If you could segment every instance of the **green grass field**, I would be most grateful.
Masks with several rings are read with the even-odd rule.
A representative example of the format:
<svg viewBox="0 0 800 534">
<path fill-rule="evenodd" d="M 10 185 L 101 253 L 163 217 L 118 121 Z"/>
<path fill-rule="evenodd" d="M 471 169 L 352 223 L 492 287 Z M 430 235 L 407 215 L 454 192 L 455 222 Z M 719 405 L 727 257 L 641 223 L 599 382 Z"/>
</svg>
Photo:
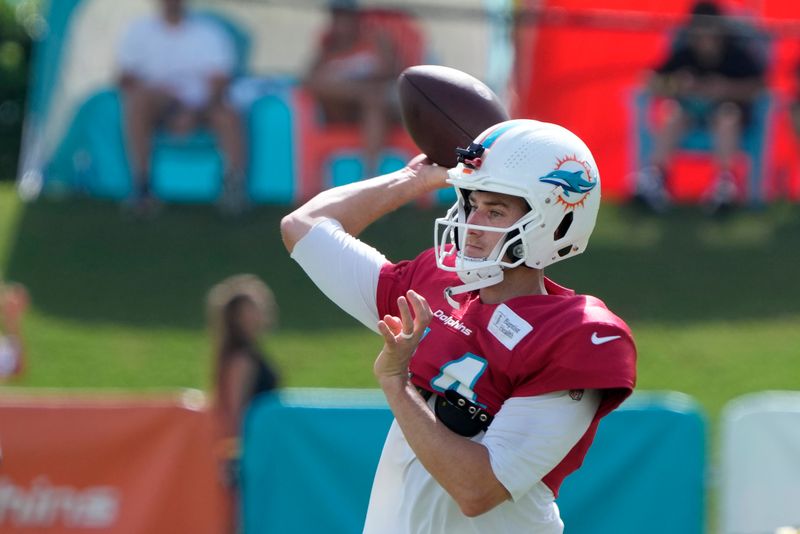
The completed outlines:
<svg viewBox="0 0 800 534">
<path fill-rule="evenodd" d="M 264 344 L 282 371 L 286 386 L 374 387 L 370 365 L 381 341 L 327 302 L 283 251 L 277 228 L 286 207 L 263 207 L 241 221 L 224 221 L 208 206 L 170 206 L 156 221 L 140 223 L 123 220 L 114 203 L 83 199 L 20 204 L 8 182 L 0 184 L 0 266 L 5 277 L 27 284 L 34 304 L 25 324 L 29 353 L 27 373 L 15 385 L 35 387 L 96 388 L 207 388 L 210 371 L 208 339 L 204 329 L 203 299 L 208 288 L 222 277 L 239 272 L 255 272 L 274 288 L 282 311 L 279 329 Z M 800 288 L 795 275 L 800 257 L 800 219 L 794 206 L 778 205 L 760 213 L 739 213 L 724 221 L 709 220 L 693 208 L 682 209 L 663 219 L 642 216 L 627 208 L 605 204 L 588 254 L 552 267 L 548 274 L 563 284 L 601 297 L 632 326 L 639 348 L 639 388 L 684 391 L 697 399 L 713 422 L 727 400 L 749 391 L 796 388 L 800 367 Z M 441 211 L 407 208 L 380 221 L 363 236 L 396 260 L 412 255 L 432 242 L 432 218 Z"/>
</svg>

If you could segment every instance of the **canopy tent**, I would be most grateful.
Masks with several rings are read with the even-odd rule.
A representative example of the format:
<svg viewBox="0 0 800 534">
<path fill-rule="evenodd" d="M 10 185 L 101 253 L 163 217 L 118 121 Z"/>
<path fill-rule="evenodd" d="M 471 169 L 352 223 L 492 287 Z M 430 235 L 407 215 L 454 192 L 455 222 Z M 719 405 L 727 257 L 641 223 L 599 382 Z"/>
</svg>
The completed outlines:
<svg viewBox="0 0 800 534">
<path fill-rule="evenodd" d="M 643 89 L 648 72 L 664 59 L 679 27 L 686 19 L 695 0 L 660 1 L 656 0 L 616 0 L 612 2 L 595 0 L 522 0 L 526 10 L 519 18 L 515 75 L 520 91 L 514 114 L 559 123 L 575 132 L 591 147 L 603 179 L 604 198 L 625 198 L 631 193 L 635 172 L 642 163 L 637 154 L 641 137 L 637 127 L 637 93 Z M 726 13 L 736 18 L 737 25 L 749 25 L 766 40 L 769 108 L 763 122 L 763 167 L 757 177 L 757 191 L 747 192 L 758 202 L 779 196 L 798 199 L 797 146 L 789 124 L 787 106 L 797 88 L 793 79 L 795 70 L 800 63 L 800 3 L 777 0 L 718 0 Z M 679 154 L 674 183 L 678 200 L 697 200 L 705 189 L 712 166 L 708 154 Z"/>
<path fill-rule="evenodd" d="M 582 137 L 592 149 L 603 176 L 604 199 L 624 199 L 631 193 L 634 173 L 641 163 L 642 141 L 636 96 L 643 86 L 647 71 L 659 62 L 671 44 L 675 29 L 684 21 L 693 1 L 617 0 L 611 3 L 591 0 L 410 0 L 401 4 L 378 0 L 361 0 L 361 7 L 398 7 L 413 14 L 425 39 L 425 61 L 459 68 L 487 81 L 509 104 L 513 115 L 561 123 Z M 70 132 L 77 111 L 90 96 L 114 83 L 114 52 L 121 33 L 131 19 L 154 8 L 155 1 L 45 0 L 46 37 L 37 43 L 20 173 L 22 192 L 36 195 L 48 165 Z M 726 0 L 719 3 L 767 36 L 769 53 L 769 93 L 759 145 L 761 151 L 750 194 L 755 198 L 800 197 L 797 149 L 787 109 L 796 87 L 793 73 L 800 60 L 800 4 L 778 0 Z M 324 0 L 208 0 L 192 4 L 199 9 L 216 12 L 240 29 L 247 39 L 248 51 L 245 72 L 250 79 L 277 78 L 298 81 L 303 75 L 326 18 Z M 708 170 L 710 157 L 683 157 L 676 186 L 679 199 L 696 200 L 704 187 L 701 175 Z M 276 143 L 293 137 L 296 131 L 271 131 L 270 146 L 282 146 L 291 166 L 303 158 L 303 138 L 294 143 Z M 268 108 L 263 116 L 292 115 L 291 101 L 284 101 L 288 109 Z M 81 167 L 81 152 L 72 152 L 70 166 Z M 249 89 L 261 90 L 259 85 L 243 85 L 245 96 Z M 299 196 L 286 193 L 290 201 Z"/>
<path fill-rule="evenodd" d="M 125 0 L 50 0 L 44 2 L 45 27 L 42 38 L 36 44 L 20 169 L 20 185 L 23 193 L 33 197 L 47 181 L 47 166 L 69 134 L 78 110 L 92 95 L 114 85 L 116 48 L 122 33 L 132 20 L 156 9 L 157 1 Z M 363 0 L 358 3 L 361 8 L 389 7 L 403 10 L 415 16 L 425 40 L 425 62 L 445 64 L 468 72 L 488 82 L 499 94 L 504 94 L 511 62 L 511 49 L 506 15 L 511 0 L 437 0 L 433 2 L 407 1 L 400 5 L 378 0 Z M 247 53 L 243 73 L 245 80 L 277 78 L 296 81 L 302 78 L 327 18 L 326 1 L 207 0 L 189 3 L 192 8 L 219 15 L 237 29 L 247 42 Z M 241 83 L 243 98 L 257 85 Z"/>
</svg>

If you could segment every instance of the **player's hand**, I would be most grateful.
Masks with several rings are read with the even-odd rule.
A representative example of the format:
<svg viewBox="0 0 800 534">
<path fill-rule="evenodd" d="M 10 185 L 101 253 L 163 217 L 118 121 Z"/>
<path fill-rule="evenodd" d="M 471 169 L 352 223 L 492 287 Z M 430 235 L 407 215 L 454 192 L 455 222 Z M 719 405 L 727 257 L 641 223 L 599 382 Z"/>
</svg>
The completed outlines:
<svg viewBox="0 0 800 534">
<path fill-rule="evenodd" d="M 432 317 L 430 306 L 422 296 L 411 290 L 403 297 L 398 298 L 399 317 L 387 315 L 378 324 L 379 332 L 384 336 L 384 347 L 375 361 L 373 370 L 377 379 L 383 385 L 386 380 L 398 380 L 404 382 L 408 379 L 408 367 L 411 356 L 421 340 Z"/>
<path fill-rule="evenodd" d="M 425 154 L 419 154 L 410 160 L 406 166 L 407 171 L 412 174 L 415 180 L 421 180 L 428 184 L 432 190 L 440 188 L 451 187 L 446 181 L 448 176 L 446 168 L 431 162 Z"/>
</svg>

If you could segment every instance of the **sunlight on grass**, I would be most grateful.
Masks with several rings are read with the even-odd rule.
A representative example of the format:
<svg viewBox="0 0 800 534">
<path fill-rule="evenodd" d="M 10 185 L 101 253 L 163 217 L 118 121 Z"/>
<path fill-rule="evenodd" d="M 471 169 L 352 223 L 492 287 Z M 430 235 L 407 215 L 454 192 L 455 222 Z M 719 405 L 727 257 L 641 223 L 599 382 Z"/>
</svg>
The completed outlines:
<svg viewBox="0 0 800 534">
<path fill-rule="evenodd" d="M 697 236 L 700 241 L 711 249 L 754 246 L 761 246 L 774 240 L 781 221 L 776 216 L 769 216 L 764 213 L 751 213 L 731 221 L 714 221 L 698 226 Z"/>
<path fill-rule="evenodd" d="M 653 324 L 633 325 L 639 352 L 639 374 L 638 387 L 642 389 L 670 389 L 679 390 L 696 398 L 712 418 L 716 418 L 724 404 L 732 398 L 749 392 L 767 390 L 796 389 L 800 368 L 798 349 L 800 345 L 800 314 L 780 320 L 731 322 L 705 322 L 676 327 Z"/>
<path fill-rule="evenodd" d="M 116 204 L 85 199 L 63 202 L 41 201 L 26 207 L 18 201 L 11 183 L 0 183 L 0 270 L 29 285 L 34 299 L 24 327 L 29 347 L 28 372 L 16 383 L 36 387 L 207 387 L 210 376 L 210 350 L 203 323 L 203 297 L 211 284 L 234 272 L 257 272 L 272 285 L 281 306 L 281 328 L 264 343 L 280 368 L 285 386 L 375 387 L 371 364 L 381 345 L 380 340 L 327 301 L 282 250 L 276 227 L 286 207 L 264 207 L 242 222 L 221 221 L 209 206 L 170 206 L 156 223 L 141 226 L 120 220 Z M 604 205 L 590 251 L 585 257 L 555 265 L 550 276 L 567 285 L 599 296 L 632 325 L 640 351 L 639 388 L 683 391 L 697 398 L 713 417 L 731 397 L 748 391 L 797 387 L 790 378 L 800 375 L 799 295 L 797 285 L 785 285 L 800 258 L 795 207 L 779 205 L 763 212 L 736 214 L 724 221 L 710 220 L 698 210 L 682 207 L 664 218 L 646 217 L 626 206 Z M 429 242 L 432 218 L 441 210 L 421 211 L 403 208 L 381 220 L 364 234 L 364 239 L 394 258 L 411 257 Z"/>
<path fill-rule="evenodd" d="M 656 246 L 663 237 L 663 224 L 658 218 L 652 217 L 638 220 L 633 225 L 629 216 L 617 206 L 604 205 L 599 212 L 598 219 L 593 235 L 593 240 L 601 240 L 607 245 L 629 249 L 646 249 Z"/>
<path fill-rule="evenodd" d="M 206 388 L 211 374 L 209 347 L 204 332 L 181 329 L 144 329 L 119 325 L 95 325 L 44 316 L 34 308 L 27 318 L 24 331 L 28 342 L 28 353 L 25 374 L 12 385 L 45 387 L 114 388 Z"/>
<path fill-rule="evenodd" d="M 797 350 L 800 345 L 799 316 L 777 321 L 711 322 L 672 326 L 648 323 L 632 325 L 639 352 L 637 389 L 681 391 L 695 397 L 711 418 L 716 418 L 726 401 L 745 393 L 763 390 L 795 389 L 800 367 Z M 111 325 L 95 326 L 41 316 L 34 310 L 26 324 L 30 352 L 26 374 L 15 384 L 42 387 L 98 387 L 121 388 L 178 387 L 207 388 L 211 371 L 208 339 L 203 331 L 188 329 L 145 329 Z M 376 387 L 371 366 L 381 347 L 380 337 L 364 328 L 355 328 L 313 332 L 279 331 L 265 340 L 264 348 L 281 372 L 283 385 L 291 387 Z"/>
</svg>

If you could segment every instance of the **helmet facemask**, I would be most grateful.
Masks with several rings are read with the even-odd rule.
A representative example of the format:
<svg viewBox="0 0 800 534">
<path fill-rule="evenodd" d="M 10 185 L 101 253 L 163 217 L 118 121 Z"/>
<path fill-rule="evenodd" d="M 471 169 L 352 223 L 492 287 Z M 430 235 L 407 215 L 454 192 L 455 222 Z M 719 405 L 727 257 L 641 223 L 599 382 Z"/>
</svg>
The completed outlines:
<svg viewBox="0 0 800 534">
<path fill-rule="evenodd" d="M 438 267 L 443 270 L 457 273 L 464 285 L 447 289 L 448 300 L 453 295 L 497 284 L 503 280 L 503 269 L 517 267 L 524 264 L 527 250 L 527 246 L 524 239 L 525 229 L 532 225 L 538 224 L 540 217 L 535 209 L 530 209 L 512 225 L 505 227 L 495 227 L 471 224 L 467 222 L 470 210 L 468 198 L 470 191 L 457 189 L 457 200 L 444 217 L 435 219 L 435 254 Z M 465 253 L 467 236 L 470 231 L 476 231 L 500 234 L 497 242 L 490 253 L 484 258 L 469 257 Z"/>
<path fill-rule="evenodd" d="M 596 164 L 588 148 L 577 136 L 560 126 L 526 119 L 516 119 L 496 125 L 484 131 L 467 149 L 457 149 L 459 165 L 448 171 L 448 181 L 454 188 L 458 199 L 443 218 L 437 219 L 435 225 L 435 253 L 438 267 L 449 272 L 456 272 L 464 285 L 447 289 L 445 293 L 452 305 L 451 295 L 488 287 L 503 281 L 503 270 L 523 266 L 539 270 L 585 251 L 595 222 L 600 203 L 600 179 Z M 466 224 L 470 213 L 469 195 L 474 191 L 506 195 L 522 199 L 530 209 L 513 224 L 503 228 Z M 464 255 L 469 230 L 502 234 L 496 246 L 485 258 L 471 258 Z"/>
</svg>

